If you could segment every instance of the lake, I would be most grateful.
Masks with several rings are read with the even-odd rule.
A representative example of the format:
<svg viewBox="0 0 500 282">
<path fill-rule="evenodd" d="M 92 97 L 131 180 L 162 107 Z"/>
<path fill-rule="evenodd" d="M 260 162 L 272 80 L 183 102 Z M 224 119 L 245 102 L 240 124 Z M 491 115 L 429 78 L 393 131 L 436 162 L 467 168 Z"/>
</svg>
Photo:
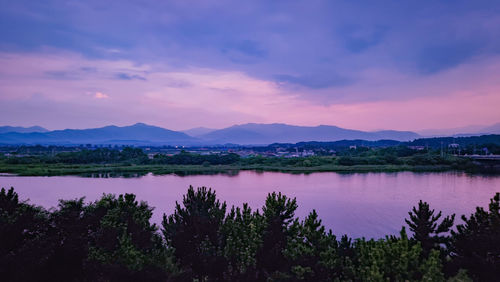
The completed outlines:
<svg viewBox="0 0 500 282">
<path fill-rule="evenodd" d="M 334 173 L 290 174 L 275 172 L 264 172 L 242 171 L 235 175 L 195 175 L 185 176 L 169 175 L 155 176 L 150 174 L 136 178 L 88 178 L 72 176 L 38 177 L 0 176 L 0 186 L 7 188 L 13 186 L 22 199 L 29 199 L 31 203 L 49 208 L 57 206 L 58 199 L 70 199 L 85 197 L 87 201 L 98 199 L 104 193 L 135 193 L 138 199 L 146 201 L 155 208 L 153 219 L 154 223 L 160 223 L 163 213 L 173 213 L 175 202 L 181 200 L 189 185 L 210 187 L 216 190 L 218 198 L 227 202 L 228 206 L 235 205 L 240 206 L 245 202 L 255 209 L 261 208 L 268 193 L 274 191 L 279 191 L 290 197 L 296 197 L 298 204 L 297 215 L 302 218 L 315 208 L 325 226 L 331 229 L 336 235 L 347 234 L 352 237 L 380 238 L 388 234 L 397 234 L 401 228 L 409 210 L 421 199 L 430 203 L 431 208 L 443 211 L 444 215 L 457 213 L 457 219 L 463 214 L 469 215 L 478 206 L 487 207 L 495 192 L 500 192 L 500 176 L 488 176 L 470 175 L 458 172 L 428 173 L 399 172 L 391 173 L 358 173 L 344 174 Z"/>
</svg>

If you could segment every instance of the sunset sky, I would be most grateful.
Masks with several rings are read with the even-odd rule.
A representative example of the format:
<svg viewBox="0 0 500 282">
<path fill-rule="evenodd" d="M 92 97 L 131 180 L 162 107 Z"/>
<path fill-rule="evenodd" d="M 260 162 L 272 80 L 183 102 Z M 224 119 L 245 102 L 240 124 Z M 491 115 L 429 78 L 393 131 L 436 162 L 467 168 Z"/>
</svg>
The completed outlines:
<svg viewBox="0 0 500 282">
<path fill-rule="evenodd" d="M 48 1 L 0 0 L 0 125 L 41 126 L 51 129 L 99 127 L 112 124 L 125 125 L 141 122 L 178 130 L 201 126 L 219 128 L 248 122 L 311 125 L 325 124 L 364 130 L 388 129 L 411 130 L 458 127 L 477 124 L 489 125 L 500 121 L 500 1 L 292 1 L 227 1 L 223 0 L 137 1 Z"/>
</svg>

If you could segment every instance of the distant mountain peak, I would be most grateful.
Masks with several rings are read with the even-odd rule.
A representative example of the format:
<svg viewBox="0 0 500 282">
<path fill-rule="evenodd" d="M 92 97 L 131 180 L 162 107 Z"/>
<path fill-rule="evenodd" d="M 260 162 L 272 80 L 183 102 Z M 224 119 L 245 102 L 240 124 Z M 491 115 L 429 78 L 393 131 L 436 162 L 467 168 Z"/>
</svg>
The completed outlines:
<svg viewBox="0 0 500 282">
<path fill-rule="evenodd" d="M 289 125 L 281 123 L 264 124 L 252 123 L 247 124 L 235 125 L 222 129 L 213 131 L 203 135 L 197 136 L 205 141 L 220 144 L 233 143 L 231 144 L 254 145 L 262 145 L 274 143 L 292 143 L 312 141 L 332 141 L 362 139 L 372 141 L 384 139 L 389 139 L 401 141 L 410 141 L 421 136 L 413 132 L 405 131 L 384 131 L 368 132 L 341 128 L 336 126 L 327 125 L 311 126 L 305 126 Z"/>
<path fill-rule="evenodd" d="M 207 128 L 205 127 L 196 127 L 191 129 L 183 130 L 182 132 L 190 136 L 194 137 L 198 137 L 202 135 L 207 134 L 216 130 L 218 129 Z"/>
<path fill-rule="evenodd" d="M 124 140 L 131 144 L 169 144 L 182 145 L 205 144 L 220 144 L 265 145 L 275 143 L 291 143 L 315 141 L 361 140 L 373 141 L 387 139 L 401 141 L 408 141 L 421 137 L 413 132 L 388 130 L 371 132 L 348 129 L 330 125 L 306 126 L 291 125 L 280 123 L 263 124 L 259 123 L 251 123 L 236 125 L 221 129 L 214 129 L 199 127 L 179 132 L 139 122 L 128 126 L 118 126 L 112 125 L 99 128 L 83 129 L 70 129 L 45 132 L 35 132 L 24 133 L 12 132 L 0 134 L 0 143 L 12 144 L 116 144 Z"/>
<path fill-rule="evenodd" d="M 47 132 L 48 130 L 40 126 L 23 127 L 19 126 L 0 126 L 0 133 L 5 133 L 12 132 L 23 133 L 42 132 Z"/>
<path fill-rule="evenodd" d="M 430 129 L 420 130 L 419 133 L 424 136 L 430 137 L 441 136 L 471 136 L 485 134 L 500 134 L 500 122 L 487 126 L 483 125 L 470 125 L 462 127 L 453 128 L 435 129 Z"/>
<path fill-rule="evenodd" d="M 182 132 L 173 131 L 159 127 L 147 125 L 143 123 L 138 123 L 133 125 L 120 127 L 113 125 L 98 128 L 82 129 L 69 129 L 44 132 L 31 132 L 27 133 L 9 132 L 0 134 L 0 143 L 5 144 L 119 144 L 164 145 L 168 144 L 179 145 L 193 144 L 199 141 L 195 138 L 191 137 Z"/>
</svg>

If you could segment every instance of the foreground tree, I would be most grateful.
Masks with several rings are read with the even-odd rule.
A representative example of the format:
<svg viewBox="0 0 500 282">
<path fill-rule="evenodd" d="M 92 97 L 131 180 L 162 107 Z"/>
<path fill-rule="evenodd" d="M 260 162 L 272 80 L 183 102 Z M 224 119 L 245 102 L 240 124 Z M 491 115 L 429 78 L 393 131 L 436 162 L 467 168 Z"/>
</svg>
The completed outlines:
<svg viewBox="0 0 500 282">
<path fill-rule="evenodd" d="M 46 238 L 46 244 L 50 244 L 51 254 L 48 259 L 47 270 L 53 275 L 52 279 L 56 281 L 62 281 L 68 277 L 73 277 L 74 280 L 84 280 L 87 274 L 86 263 L 88 258 L 89 242 L 91 233 L 88 231 L 96 228 L 90 225 L 92 219 L 89 215 L 83 198 L 75 200 L 60 200 L 58 208 L 50 214 L 51 229 Z"/>
<path fill-rule="evenodd" d="M 465 215 L 461 217 L 465 224 L 457 225 L 457 231 L 452 231 L 452 258 L 457 267 L 467 269 L 474 280 L 483 281 L 498 281 L 500 274 L 500 193 L 497 193 L 490 202 L 488 211 L 481 207 L 476 207 L 476 212 L 468 218 Z"/>
<path fill-rule="evenodd" d="M 88 206 L 86 211 L 89 223 L 89 250 L 87 266 L 89 271 L 90 280 L 133 281 L 143 280 L 154 281 L 165 280 L 169 265 L 169 259 L 155 225 L 150 223 L 153 208 L 149 207 L 146 202 L 137 202 L 134 194 L 126 194 L 117 196 L 105 195 L 98 201 Z M 92 278 L 92 274 L 97 276 Z"/>
<path fill-rule="evenodd" d="M 422 257 L 422 249 L 419 244 L 412 244 L 408 238 L 404 226 L 400 233 L 400 237 L 390 236 L 383 240 L 370 240 L 358 239 L 355 244 L 356 253 L 355 268 L 355 281 L 444 281 L 444 276 L 442 272 L 442 263 L 440 259 L 438 251 L 432 250 L 427 258 Z"/>
<path fill-rule="evenodd" d="M 222 231 L 224 239 L 224 255 L 227 262 L 227 266 L 224 275 L 225 281 L 254 281 L 257 279 L 256 258 L 257 251 L 261 245 L 262 241 L 263 222 L 262 217 L 258 212 L 252 212 L 248 204 L 244 204 L 242 209 L 233 207 L 226 217 Z"/>
<path fill-rule="evenodd" d="M 163 218 L 163 241 L 155 225 L 150 223 L 153 209 L 144 202 L 138 202 L 133 194 L 104 195 L 100 200 L 87 204 L 81 199 L 61 201 L 58 207 L 48 211 L 19 200 L 13 189 L 0 191 L 0 281 L 225 281 L 444 281 L 443 265 L 453 265 L 450 281 L 469 281 L 468 274 L 476 281 L 496 281 L 500 275 L 500 194 L 495 195 L 487 210 L 480 208 L 454 230 L 449 244 L 450 256 L 441 256 L 439 245 L 445 236 L 441 234 L 452 226 L 453 216 L 445 218 L 439 224 L 440 212 L 436 216 L 426 203 L 421 202 L 412 210 L 408 223 L 414 232 L 414 239 L 409 239 L 403 227 L 400 236 L 389 236 L 380 240 L 351 239 L 344 235 L 338 242 L 331 231 L 326 231 L 314 209 L 301 223 L 294 215 L 297 206 L 296 201 L 278 193 L 269 194 L 261 214 L 251 210 L 246 203 L 241 209 L 233 207 L 226 216 L 226 203 L 220 203 L 213 191 L 203 187 L 196 190 L 190 187 L 181 204 L 177 204 L 174 214 Z M 427 252 L 415 241 L 426 242 Z"/>
<path fill-rule="evenodd" d="M 454 222 L 455 214 L 445 217 L 439 224 L 438 222 L 442 215 L 440 210 L 436 215 L 434 209 L 430 209 L 429 203 L 420 200 L 417 207 L 413 207 L 412 211 L 408 213 L 410 218 L 405 220 L 412 232 L 414 233 L 412 238 L 420 243 L 423 250 L 423 254 L 427 257 L 433 249 L 437 250 L 441 250 L 441 244 L 446 244 L 449 240 L 449 236 L 442 234 L 447 234 L 450 230 Z"/>
<path fill-rule="evenodd" d="M 121 195 L 117 197 L 110 195 L 103 196 L 100 200 L 86 205 L 82 199 L 65 201 L 60 201 L 58 208 L 50 212 L 23 202 L 19 202 L 17 194 L 11 188 L 7 193 L 3 188 L 0 192 L 0 280 L 5 281 L 134 281 L 140 280 L 164 281 L 170 271 L 168 255 L 155 226 L 150 224 L 152 209 L 144 202 L 138 203 L 132 194 Z"/>
<path fill-rule="evenodd" d="M 262 243 L 257 253 L 257 267 L 259 271 L 259 278 L 265 280 L 279 280 L 287 277 L 287 273 L 290 273 L 291 261 L 284 253 L 292 239 L 297 235 L 298 229 L 298 221 L 294 217 L 295 211 L 297 207 L 296 199 L 290 199 L 280 193 L 273 193 L 268 195 L 263 210 L 263 221 L 264 227 L 262 235 Z"/>
<path fill-rule="evenodd" d="M 297 236 L 295 236 L 286 251 L 287 256 L 292 260 L 293 265 L 291 271 L 295 279 L 311 281 L 324 281 L 331 280 L 335 277 L 340 277 L 342 273 L 339 270 L 339 259 L 337 253 L 338 244 L 335 235 L 332 234 L 331 230 L 327 233 L 318 216 L 314 209 L 300 224 Z"/>
<path fill-rule="evenodd" d="M 222 275 L 225 269 L 226 261 L 222 253 L 224 248 L 221 233 L 221 229 L 223 225 L 226 211 L 226 203 L 221 203 L 217 200 L 215 192 L 205 187 L 198 188 L 196 192 L 191 185 L 187 193 L 183 198 L 183 207 L 177 202 L 174 214 L 169 216 L 164 215 L 163 220 L 163 234 L 168 245 L 172 248 L 176 258 L 183 272 L 184 277 L 193 277 L 200 281 L 211 280 L 222 280 Z"/>
<path fill-rule="evenodd" d="M 11 187 L 7 192 L 3 187 L 0 192 L 0 280 L 9 281 L 27 281 L 39 279 L 43 279 L 46 275 L 45 267 L 47 262 L 46 258 L 50 250 L 45 244 L 45 240 L 49 227 L 49 214 L 41 208 L 19 201 L 18 194 Z"/>
</svg>

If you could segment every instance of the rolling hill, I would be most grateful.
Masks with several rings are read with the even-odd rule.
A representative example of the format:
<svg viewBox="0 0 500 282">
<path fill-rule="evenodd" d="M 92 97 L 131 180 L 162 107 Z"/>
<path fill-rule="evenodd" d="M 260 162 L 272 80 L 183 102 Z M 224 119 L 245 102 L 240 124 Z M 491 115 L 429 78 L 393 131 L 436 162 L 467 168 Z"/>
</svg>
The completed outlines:
<svg viewBox="0 0 500 282">
<path fill-rule="evenodd" d="M 356 130 L 346 129 L 334 126 L 322 125 L 314 127 L 289 125 L 285 124 L 264 124 L 248 123 L 250 124 L 236 125 L 197 136 L 201 139 L 207 142 L 222 144 L 230 143 L 239 144 L 250 144 L 255 145 L 277 143 L 295 143 L 305 141 L 331 141 L 360 139 L 372 141 L 376 140 L 387 139 L 402 141 L 409 141 L 421 137 L 414 132 L 404 131 L 394 131 L 390 130 L 382 131 L 368 132 Z"/>
<path fill-rule="evenodd" d="M 207 128 L 205 127 L 195 127 L 197 128 L 193 128 L 186 130 L 181 131 L 184 133 L 185 133 L 190 136 L 194 137 L 198 137 L 202 135 L 207 134 L 216 130 L 218 129 Z"/>
<path fill-rule="evenodd" d="M 0 134 L 0 143 L 5 144 L 125 144 L 160 145 L 164 144 L 173 145 L 179 145 L 195 143 L 199 140 L 184 133 L 165 129 L 164 128 L 152 126 L 140 123 L 134 125 L 121 127 L 115 126 L 108 126 L 100 128 L 88 129 L 69 129 L 44 132 L 20 133 L 16 132 L 12 132 Z"/>
<path fill-rule="evenodd" d="M 395 131 L 391 130 L 368 132 L 341 128 L 334 126 L 322 125 L 313 127 L 282 124 L 260 124 L 252 123 L 232 126 L 224 129 L 214 130 L 201 128 L 185 131 L 193 134 L 190 136 L 184 132 L 174 131 L 141 123 L 128 126 L 120 127 L 112 125 L 100 128 L 86 129 L 69 129 L 44 132 L 30 132 L 26 133 L 14 132 L 0 133 L 0 144 L 63 144 L 67 145 L 84 144 L 111 144 L 134 145 L 212 145 L 219 144 L 264 145 L 275 143 L 292 143 L 313 141 L 363 140 L 372 141 L 386 139 L 401 141 L 409 141 L 420 137 L 417 133 L 406 131 Z"/>
<path fill-rule="evenodd" d="M 0 133 L 4 133 L 13 132 L 22 133 L 41 132 L 48 132 L 48 130 L 42 127 L 38 126 L 27 127 L 13 126 L 0 126 Z"/>
</svg>

